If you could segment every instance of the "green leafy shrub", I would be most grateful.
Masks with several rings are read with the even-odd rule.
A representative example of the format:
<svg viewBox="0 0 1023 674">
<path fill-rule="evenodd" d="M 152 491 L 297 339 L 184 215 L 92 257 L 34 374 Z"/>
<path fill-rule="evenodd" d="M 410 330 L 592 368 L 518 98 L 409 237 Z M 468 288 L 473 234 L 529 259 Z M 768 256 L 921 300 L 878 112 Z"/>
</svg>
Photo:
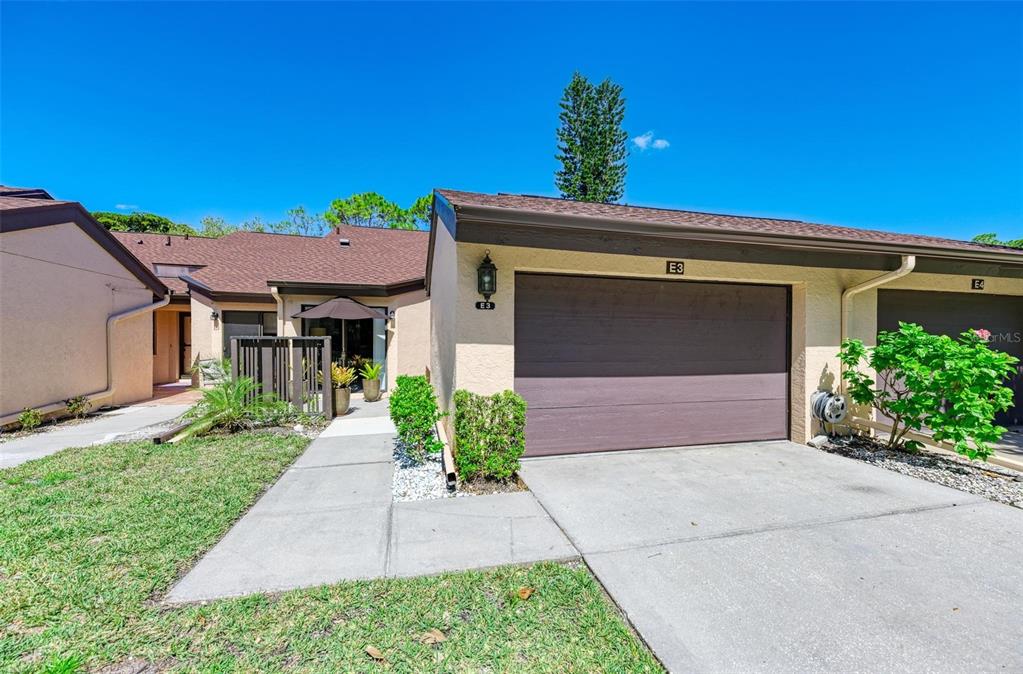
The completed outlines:
<svg viewBox="0 0 1023 674">
<path fill-rule="evenodd" d="M 21 430 L 31 431 L 41 425 L 43 418 L 41 413 L 34 409 L 26 408 L 18 415 L 18 420 Z"/>
<path fill-rule="evenodd" d="M 424 376 L 415 376 L 404 375 L 397 377 L 396 386 L 389 399 L 389 408 L 391 418 L 397 428 L 398 438 L 411 458 L 420 462 L 426 454 L 440 452 L 444 446 L 435 435 L 435 425 L 443 415 L 439 410 L 433 388 Z"/>
<path fill-rule="evenodd" d="M 92 403 L 84 396 L 80 395 L 65 400 L 66 412 L 71 416 L 77 418 L 84 418 L 92 408 Z"/>
<path fill-rule="evenodd" d="M 860 340 L 845 340 L 838 356 L 847 369 L 843 374 L 851 398 L 858 404 L 870 405 L 893 421 L 887 447 L 915 450 L 923 447 L 920 442 L 904 439 L 908 432 L 929 428 L 935 440 L 952 442 L 956 452 L 972 458 L 987 458 L 993 450 L 990 445 L 1001 437 L 1007 429 L 994 424 L 995 413 L 1011 408 L 1014 392 L 1003 384 L 1019 359 L 988 347 L 981 331 L 969 331 L 956 338 L 929 334 L 918 325 L 901 323 L 898 331 L 879 333 L 876 347 L 866 348 Z M 865 365 L 878 374 L 880 386 L 871 373 L 861 370 Z"/>
<path fill-rule="evenodd" d="M 520 466 L 519 461 L 525 448 L 526 401 L 511 390 L 488 396 L 483 396 L 464 390 L 458 390 L 455 394 L 455 444 L 454 459 L 460 478 L 464 480 L 478 478 L 493 480 L 505 480 L 511 478 Z"/>
<path fill-rule="evenodd" d="M 248 377 L 241 377 L 236 380 L 226 381 L 203 391 L 203 397 L 186 415 L 194 421 L 170 441 L 175 442 L 191 437 L 203 435 L 215 429 L 224 429 L 232 432 L 266 425 L 277 425 L 283 423 L 286 414 L 288 419 L 298 416 L 287 402 L 281 400 L 272 394 L 258 394 L 259 386 Z"/>
</svg>

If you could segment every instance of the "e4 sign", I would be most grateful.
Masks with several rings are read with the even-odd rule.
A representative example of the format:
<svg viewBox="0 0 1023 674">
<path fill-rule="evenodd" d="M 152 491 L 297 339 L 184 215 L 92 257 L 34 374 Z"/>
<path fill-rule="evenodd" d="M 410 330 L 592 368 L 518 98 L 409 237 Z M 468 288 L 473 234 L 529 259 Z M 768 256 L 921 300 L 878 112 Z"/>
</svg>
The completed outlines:
<svg viewBox="0 0 1023 674">
<path fill-rule="evenodd" d="M 983 291 L 985 288 L 985 280 L 981 278 L 974 278 L 971 282 L 971 289 L 976 290 Z"/>
</svg>

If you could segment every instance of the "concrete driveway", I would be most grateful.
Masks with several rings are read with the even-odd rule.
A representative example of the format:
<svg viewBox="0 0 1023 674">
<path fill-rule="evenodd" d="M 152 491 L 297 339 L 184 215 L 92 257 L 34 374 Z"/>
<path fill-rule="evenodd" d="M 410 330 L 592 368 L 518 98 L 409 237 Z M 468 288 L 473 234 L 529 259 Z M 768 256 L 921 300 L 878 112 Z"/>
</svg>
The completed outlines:
<svg viewBox="0 0 1023 674">
<path fill-rule="evenodd" d="M 1023 663 L 1023 511 L 852 460 L 784 441 L 534 459 L 523 461 L 522 476 L 650 646 L 671 671 L 1022 671 Z"/>
</svg>

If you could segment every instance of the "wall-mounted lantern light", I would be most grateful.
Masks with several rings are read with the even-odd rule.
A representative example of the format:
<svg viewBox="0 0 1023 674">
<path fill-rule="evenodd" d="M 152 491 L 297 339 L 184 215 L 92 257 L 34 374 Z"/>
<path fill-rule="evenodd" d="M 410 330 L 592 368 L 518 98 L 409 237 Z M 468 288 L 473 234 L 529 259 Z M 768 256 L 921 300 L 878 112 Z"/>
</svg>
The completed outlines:
<svg viewBox="0 0 1023 674">
<path fill-rule="evenodd" d="M 496 283 L 497 269 L 489 255 L 490 251 L 487 250 L 484 258 L 478 268 L 478 291 L 488 302 L 492 295 L 496 293 Z"/>
<path fill-rule="evenodd" d="M 218 320 L 220 316 L 218 311 L 214 310 L 211 313 L 210 318 L 211 316 L 212 321 L 216 322 Z"/>
</svg>

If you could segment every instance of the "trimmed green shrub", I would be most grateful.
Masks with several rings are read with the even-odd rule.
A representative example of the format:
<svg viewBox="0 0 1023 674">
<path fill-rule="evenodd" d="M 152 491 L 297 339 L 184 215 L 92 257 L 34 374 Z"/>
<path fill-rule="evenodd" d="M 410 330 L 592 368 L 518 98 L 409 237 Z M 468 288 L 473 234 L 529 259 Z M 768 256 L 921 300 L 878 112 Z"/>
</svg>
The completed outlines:
<svg viewBox="0 0 1023 674">
<path fill-rule="evenodd" d="M 988 347 L 989 332 L 982 330 L 970 330 L 955 338 L 927 333 L 918 325 L 900 322 L 899 331 L 878 333 L 876 347 L 868 348 L 859 340 L 845 340 L 838 356 L 847 369 L 843 374 L 851 398 L 858 404 L 870 405 L 890 419 L 892 426 L 888 443 L 888 448 L 921 449 L 921 442 L 905 439 L 908 432 L 929 428 L 935 440 L 953 443 L 955 451 L 968 457 L 986 459 L 993 451 L 992 446 L 1007 430 L 993 423 L 996 413 L 1011 408 L 1014 393 L 1003 383 L 1015 370 L 1019 359 Z M 880 381 L 880 387 L 874 377 L 875 371 Z"/>
<path fill-rule="evenodd" d="M 21 430 L 31 431 L 41 425 L 43 418 L 41 413 L 34 409 L 26 408 L 18 415 L 18 420 Z"/>
<path fill-rule="evenodd" d="M 455 394 L 455 446 L 454 457 L 457 470 L 461 479 L 466 480 L 480 478 L 491 480 L 506 480 L 512 477 L 520 465 L 519 460 L 525 449 L 526 402 L 521 396 L 509 390 L 490 396 L 484 396 L 464 390 L 458 390 Z"/>
<path fill-rule="evenodd" d="M 397 429 L 398 437 L 410 458 L 421 462 L 427 453 L 439 453 L 444 446 L 435 435 L 435 425 L 443 415 L 439 410 L 434 389 L 424 376 L 415 376 L 403 375 L 397 377 L 396 387 L 389 397 L 390 416 Z"/>
</svg>

